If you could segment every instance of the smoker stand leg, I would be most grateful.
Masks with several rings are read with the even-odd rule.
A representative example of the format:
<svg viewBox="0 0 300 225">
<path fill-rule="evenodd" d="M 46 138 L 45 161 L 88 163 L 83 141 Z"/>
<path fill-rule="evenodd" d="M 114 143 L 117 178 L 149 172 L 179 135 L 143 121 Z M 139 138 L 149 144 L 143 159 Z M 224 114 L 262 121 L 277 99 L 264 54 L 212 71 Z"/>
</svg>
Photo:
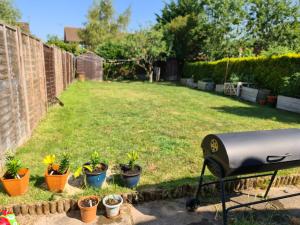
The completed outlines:
<svg viewBox="0 0 300 225">
<path fill-rule="evenodd" d="M 278 171 L 277 170 L 275 171 L 274 172 L 272 176 L 269 184 L 265 193 L 264 198 L 267 198 L 269 192 L 272 185 L 274 181 Z"/>
<path fill-rule="evenodd" d="M 225 194 L 226 196 L 225 189 L 224 180 L 222 179 L 220 179 L 220 187 L 221 199 L 222 203 L 223 219 L 223 225 L 227 225 L 227 214 L 226 203 L 226 199 Z"/>
<path fill-rule="evenodd" d="M 203 179 L 207 163 L 205 159 L 203 165 L 199 181 L 197 192 L 195 198 L 194 198 L 187 200 L 186 205 L 187 210 L 190 211 L 194 211 L 198 208 L 200 204 L 200 200 L 202 189 Z"/>
</svg>

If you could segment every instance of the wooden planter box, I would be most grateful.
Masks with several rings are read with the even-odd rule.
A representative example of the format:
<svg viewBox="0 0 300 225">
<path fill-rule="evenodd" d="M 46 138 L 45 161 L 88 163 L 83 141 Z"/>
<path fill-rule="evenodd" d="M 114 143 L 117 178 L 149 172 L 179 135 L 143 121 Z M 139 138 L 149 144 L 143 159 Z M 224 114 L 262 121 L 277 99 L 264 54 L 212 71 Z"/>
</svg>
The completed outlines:
<svg viewBox="0 0 300 225">
<path fill-rule="evenodd" d="M 188 84 L 188 83 L 192 83 L 193 82 L 193 78 L 181 78 L 180 83 L 185 86 L 189 85 Z"/>
<path fill-rule="evenodd" d="M 271 91 L 267 89 L 259 89 L 257 97 L 257 102 L 260 102 L 262 100 L 267 100 L 267 98 L 271 93 Z"/>
<path fill-rule="evenodd" d="M 243 85 L 241 92 L 241 99 L 252 102 L 256 103 L 259 90 L 257 89 L 245 87 Z"/>
<path fill-rule="evenodd" d="M 215 90 L 217 93 L 223 93 L 224 95 L 224 84 L 217 84 Z"/>
<path fill-rule="evenodd" d="M 187 86 L 191 88 L 196 88 L 197 87 L 197 83 L 195 82 L 194 82 L 193 78 L 189 79 L 187 81 Z"/>
<path fill-rule="evenodd" d="M 198 81 L 198 85 L 197 88 L 204 91 L 213 91 L 215 87 L 215 84 L 212 82 L 210 82 Z"/>
<path fill-rule="evenodd" d="M 300 113 L 300 99 L 298 98 L 294 98 L 290 97 L 282 96 L 279 95 L 277 101 L 277 108 L 280 109 L 292 112 Z"/>
</svg>

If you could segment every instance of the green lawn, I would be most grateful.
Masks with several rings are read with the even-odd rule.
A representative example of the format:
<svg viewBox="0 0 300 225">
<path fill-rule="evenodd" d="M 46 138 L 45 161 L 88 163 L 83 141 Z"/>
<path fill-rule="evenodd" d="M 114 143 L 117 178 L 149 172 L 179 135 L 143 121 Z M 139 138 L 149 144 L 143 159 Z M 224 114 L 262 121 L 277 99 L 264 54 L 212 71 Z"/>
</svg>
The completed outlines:
<svg viewBox="0 0 300 225">
<path fill-rule="evenodd" d="M 249 104 L 233 99 L 169 84 L 152 84 L 136 82 L 130 83 L 110 83 L 86 82 L 84 83 L 74 83 L 60 98 L 65 103 L 64 107 L 55 106 L 50 108 L 48 113 L 27 143 L 18 149 L 17 156 L 21 158 L 25 166 L 31 168 L 31 182 L 30 191 L 22 197 L 10 198 L 0 191 L 0 204 L 45 200 L 53 198 L 52 194 L 41 187 L 45 166 L 42 161 L 45 155 L 52 153 L 58 154 L 65 149 L 72 153 L 72 170 L 88 160 L 88 156 L 92 151 L 97 150 L 101 153 L 103 159 L 109 163 L 110 168 L 122 162 L 126 162 L 126 153 L 131 150 L 138 150 L 140 154 L 140 163 L 143 168 L 143 173 L 140 186 L 161 186 L 166 188 L 188 182 L 195 182 L 200 170 L 202 159 L 200 144 L 203 137 L 210 133 L 281 128 L 300 127 L 300 115 L 281 111 L 272 108 Z M 125 191 L 115 183 L 100 191 L 86 189 L 84 194 L 91 193 L 103 194 L 109 192 L 120 192 Z"/>
</svg>

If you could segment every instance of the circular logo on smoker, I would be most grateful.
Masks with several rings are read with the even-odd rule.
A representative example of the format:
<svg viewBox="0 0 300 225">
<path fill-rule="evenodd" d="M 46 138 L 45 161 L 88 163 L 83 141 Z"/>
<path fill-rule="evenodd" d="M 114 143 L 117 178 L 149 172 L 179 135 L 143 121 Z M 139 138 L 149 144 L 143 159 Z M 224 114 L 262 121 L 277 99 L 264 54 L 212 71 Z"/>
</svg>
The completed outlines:
<svg viewBox="0 0 300 225">
<path fill-rule="evenodd" d="M 219 149 L 218 142 L 216 139 L 212 139 L 210 143 L 211 147 L 211 151 L 212 153 L 216 153 Z"/>
</svg>

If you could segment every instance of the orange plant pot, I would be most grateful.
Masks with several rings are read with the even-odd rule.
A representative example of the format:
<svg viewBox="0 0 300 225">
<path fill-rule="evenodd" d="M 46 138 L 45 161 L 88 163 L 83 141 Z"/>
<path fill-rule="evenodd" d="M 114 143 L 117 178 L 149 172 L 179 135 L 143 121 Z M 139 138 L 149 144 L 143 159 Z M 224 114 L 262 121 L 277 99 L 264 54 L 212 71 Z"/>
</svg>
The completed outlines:
<svg viewBox="0 0 300 225">
<path fill-rule="evenodd" d="M 48 168 L 45 173 L 45 181 L 47 185 L 49 190 L 52 192 L 63 192 L 66 183 L 69 175 L 70 173 L 69 168 L 68 170 L 65 174 L 61 175 L 50 175 L 48 172 Z"/>
<path fill-rule="evenodd" d="M 23 194 L 27 192 L 28 190 L 29 182 L 30 172 L 28 168 L 21 168 L 18 173 L 21 177 L 21 179 L 7 179 L 1 178 L 1 181 L 6 192 L 11 196 L 18 196 Z"/>
<path fill-rule="evenodd" d="M 100 201 L 99 197 L 95 196 L 84 196 L 86 197 L 81 197 L 78 201 L 78 206 L 80 210 L 81 216 L 81 220 L 85 223 L 89 223 L 93 222 L 96 218 L 97 210 L 98 205 Z M 94 198 L 98 200 L 97 204 L 91 207 L 82 207 L 80 202 L 87 198 Z"/>
</svg>

